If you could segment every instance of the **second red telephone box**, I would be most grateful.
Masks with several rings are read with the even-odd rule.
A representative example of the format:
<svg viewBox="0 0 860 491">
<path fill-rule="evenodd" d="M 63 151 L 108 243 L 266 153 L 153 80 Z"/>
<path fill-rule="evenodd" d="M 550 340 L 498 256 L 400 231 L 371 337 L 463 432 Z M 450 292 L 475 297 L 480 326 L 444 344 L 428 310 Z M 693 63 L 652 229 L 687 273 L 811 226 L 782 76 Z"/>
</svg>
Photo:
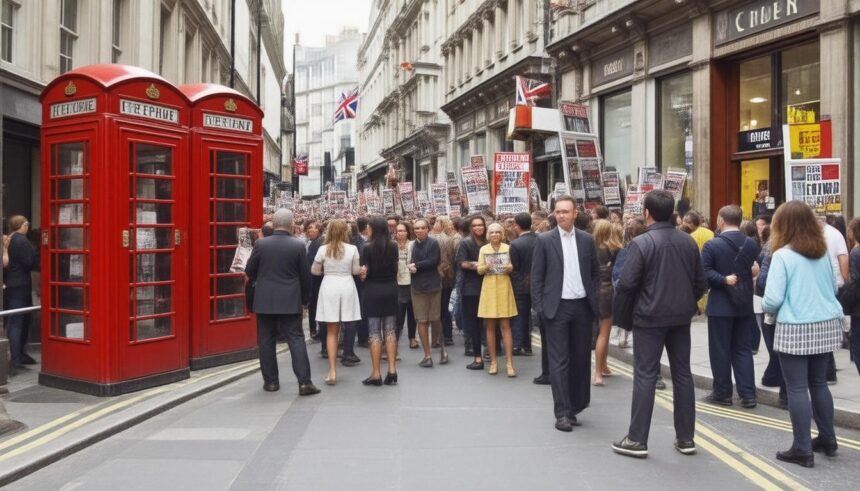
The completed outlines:
<svg viewBox="0 0 860 491">
<path fill-rule="evenodd" d="M 100 395 L 114 395 L 188 377 L 188 250 L 186 246 L 188 219 L 188 139 L 189 109 L 187 97 L 159 76 L 139 68 L 120 65 L 91 65 L 67 72 L 50 83 L 43 92 L 41 211 L 43 229 L 41 241 L 42 295 L 42 369 L 39 383 Z"/>
<path fill-rule="evenodd" d="M 247 230 L 260 228 L 262 220 L 262 175 L 263 143 L 261 128 L 263 113 L 255 103 L 238 92 L 223 86 L 212 84 L 189 84 L 178 87 L 191 101 L 191 202 L 192 230 L 191 276 L 192 280 L 190 365 L 193 370 L 256 357 L 256 321 L 245 305 L 243 253 L 250 253 L 250 239 Z"/>
</svg>

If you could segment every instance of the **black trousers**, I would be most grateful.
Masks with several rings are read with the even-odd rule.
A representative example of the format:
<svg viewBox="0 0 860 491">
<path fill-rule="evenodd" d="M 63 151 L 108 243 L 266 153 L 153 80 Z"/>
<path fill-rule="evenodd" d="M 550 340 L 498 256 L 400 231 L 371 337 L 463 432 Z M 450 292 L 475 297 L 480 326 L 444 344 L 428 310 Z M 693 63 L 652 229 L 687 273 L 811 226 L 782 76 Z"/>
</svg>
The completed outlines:
<svg viewBox="0 0 860 491">
<path fill-rule="evenodd" d="M 453 323 L 452 316 L 448 308 L 453 289 L 452 287 L 443 287 L 441 291 L 441 320 L 444 340 L 453 340 Z"/>
<path fill-rule="evenodd" d="M 549 370 L 548 353 L 546 331 L 546 321 L 539 315 L 537 321 L 539 331 L 541 346 L 541 376 L 549 376 Z"/>
<path fill-rule="evenodd" d="M 708 337 L 710 362 L 713 378 L 713 392 L 717 397 L 725 399 L 731 398 L 733 394 L 732 381 L 733 374 L 739 398 L 745 399 L 755 399 L 756 395 L 754 365 L 750 337 L 755 321 L 754 315 L 734 317 L 708 316 Z"/>
<path fill-rule="evenodd" d="M 660 362 L 664 346 L 668 354 L 673 385 L 674 425 L 677 438 L 681 440 L 693 440 L 695 426 L 695 392 L 690 364 L 691 339 L 690 332 L 690 324 L 677 326 L 634 328 L 634 383 L 630 425 L 627 436 L 633 441 L 647 443 L 649 435 L 655 397 L 655 388 L 660 369 Z"/>
<path fill-rule="evenodd" d="M 26 351 L 29 334 L 31 318 L 32 313 L 27 313 L 7 317 L 6 322 L 6 327 L 7 337 L 9 341 L 11 357 L 11 361 L 13 365 L 19 365 L 28 358 Z M 33 305 L 32 300 L 32 285 L 7 287 L 4 291 L 4 308 L 8 310 L 29 307 Z"/>
<path fill-rule="evenodd" d="M 482 320 L 478 318 L 479 296 L 461 296 L 461 307 L 463 322 L 463 329 L 471 341 L 471 346 L 475 357 L 480 357 L 481 353 L 483 326 Z"/>
<path fill-rule="evenodd" d="M 257 334 L 261 371 L 265 383 L 279 383 L 279 373 L 276 354 L 276 337 L 279 332 L 287 341 L 291 357 L 293 371 L 300 385 L 311 383 L 311 372 L 302 324 L 302 314 L 257 314 Z"/>
<path fill-rule="evenodd" d="M 321 286 L 322 276 L 317 276 L 313 275 L 311 278 L 311 294 L 308 309 L 309 329 L 312 334 L 318 332 L 318 324 L 315 320 L 320 288 Z M 323 345 L 325 344 L 325 339 L 321 337 Z"/>
<path fill-rule="evenodd" d="M 594 316 L 586 298 L 576 300 L 561 300 L 555 317 L 551 319 L 544 319 L 547 343 L 545 348 L 548 352 L 549 375 L 552 389 L 555 418 L 574 416 L 586 408 L 590 401 L 591 335 Z"/>
</svg>

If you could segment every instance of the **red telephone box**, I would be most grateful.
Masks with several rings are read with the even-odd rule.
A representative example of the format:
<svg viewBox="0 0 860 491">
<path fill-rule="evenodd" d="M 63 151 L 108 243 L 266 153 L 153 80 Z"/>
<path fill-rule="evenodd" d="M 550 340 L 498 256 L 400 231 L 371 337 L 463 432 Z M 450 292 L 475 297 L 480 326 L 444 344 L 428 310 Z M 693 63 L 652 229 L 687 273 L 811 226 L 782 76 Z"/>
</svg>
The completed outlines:
<svg viewBox="0 0 860 491">
<path fill-rule="evenodd" d="M 193 370 L 257 357 L 256 320 L 246 307 L 244 288 L 244 269 L 233 264 L 242 240 L 248 235 L 239 233 L 248 228 L 259 228 L 262 223 L 262 173 L 263 143 L 261 127 L 263 113 L 254 102 L 232 89 L 214 84 L 191 84 L 178 87 L 191 102 L 191 232 L 191 275 L 192 281 L 190 366 Z"/>
<path fill-rule="evenodd" d="M 116 395 L 189 377 L 188 359 L 189 288 L 187 234 L 188 230 L 188 142 L 189 104 L 185 95 L 159 76 L 140 68 L 118 65 L 91 65 L 68 72 L 48 84 L 41 97 L 43 106 L 41 186 L 42 344 L 41 384 L 103 396 Z"/>
</svg>

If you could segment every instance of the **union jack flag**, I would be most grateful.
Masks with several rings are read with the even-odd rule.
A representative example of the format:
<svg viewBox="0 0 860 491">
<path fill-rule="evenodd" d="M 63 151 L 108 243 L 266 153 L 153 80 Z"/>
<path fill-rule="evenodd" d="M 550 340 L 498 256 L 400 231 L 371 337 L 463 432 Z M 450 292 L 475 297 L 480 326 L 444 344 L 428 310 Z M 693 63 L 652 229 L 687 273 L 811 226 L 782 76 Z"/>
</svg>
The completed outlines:
<svg viewBox="0 0 860 491">
<path fill-rule="evenodd" d="M 356 117 L 357 106 L 358 102 L 358 87 L 347 93 L 342 93 L 336 110 L 334 116 L 335 122 L 347 119 L 352 119 Z"/>
<path fill-rule="evenodd" d="M 534 106 L 537 100 L 551 95 L 551 84 L 537 80 L 525 78 L 520 76 L 516 76 L 516 105 Z"/>
</svg>

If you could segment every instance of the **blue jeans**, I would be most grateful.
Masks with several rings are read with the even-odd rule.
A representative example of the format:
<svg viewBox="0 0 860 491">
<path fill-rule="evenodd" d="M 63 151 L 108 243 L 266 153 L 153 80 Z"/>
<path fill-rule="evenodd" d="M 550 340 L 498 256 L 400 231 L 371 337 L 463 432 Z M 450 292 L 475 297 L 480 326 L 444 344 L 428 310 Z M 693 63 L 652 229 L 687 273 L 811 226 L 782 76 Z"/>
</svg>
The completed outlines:
<svg viewBox="0 0 860 491">
<path fill-rule="evenodd" d="M 511 321 L 513 344 L 515 348 L 531 348 L 530 340 L 531 326 L 531 299 L 530 295 L 515 295 L 515 300 L 518 314 Z"/>
<path fill-rule="evenodd" d="M 787 389 L 789 409 L 794 438 L 792 448 L 800 452 L 808 454 L 812 453 L 810 418 L 814 418 L 821 438 L 826 441 L 835 441 L 833 400 L 827 384 L 826 375 L 830 353 L 802 356 L 778 353 Z"/>
</svg>

